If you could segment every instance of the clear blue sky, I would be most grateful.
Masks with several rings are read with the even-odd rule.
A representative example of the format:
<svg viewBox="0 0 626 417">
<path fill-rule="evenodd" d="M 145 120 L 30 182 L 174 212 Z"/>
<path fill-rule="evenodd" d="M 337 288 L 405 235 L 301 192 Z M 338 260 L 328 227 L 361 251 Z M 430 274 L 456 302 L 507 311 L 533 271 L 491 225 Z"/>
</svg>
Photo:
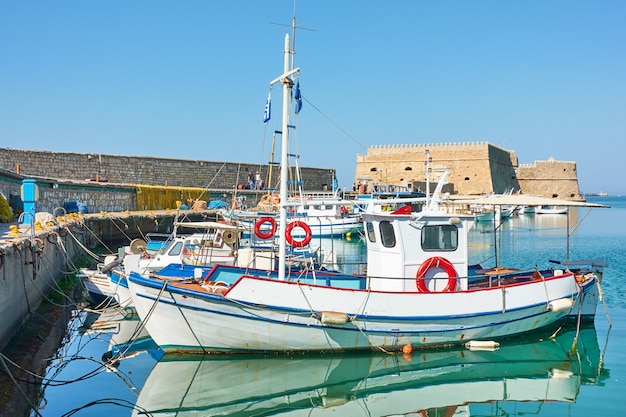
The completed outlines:
<svg viewBox="0 0 626 417">
<path fill-rule="evenodd" d="M 340 185 L 350 187 L 354 178 L 356 155 L 373 145 L 478 141 L 487 141 L 516 152 L 521 164 L 551 158 L 577 162 L 581 192 L 626 193 L 623 170 L 626 160 L 626 0 L 437 1 L 402 0 L 383 2 L 347 0 L 298 0 L 297 22 L 310 30 L 298 30 L 296 37 L 296 65 L 302 69 L 300 80 L 304 104 L 298 120 L 297 148 L 302 166 L 337 168 Z M 270 81 L 282 73 L 282 45 L 287 29 L 274 23 L 289 25 L 293 16 L 293 0 L 202 1 L 116 0 L 98 1 L 0 0 L 0 146 L 25 149 L 260 163 L 268 162 L 272 130 L 280 129 L 278 90 L 273 91 L 273 117 L 265 131 L 262 115 Z"/>
</svg>

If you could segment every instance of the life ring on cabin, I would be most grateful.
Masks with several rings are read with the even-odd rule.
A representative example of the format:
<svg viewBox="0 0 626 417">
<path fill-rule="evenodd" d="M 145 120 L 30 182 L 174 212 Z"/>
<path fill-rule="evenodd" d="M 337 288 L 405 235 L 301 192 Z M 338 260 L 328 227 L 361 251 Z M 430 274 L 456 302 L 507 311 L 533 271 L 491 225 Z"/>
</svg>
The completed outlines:
<svg viewBox="0 0 626 417">
<path fill-rule="evenodd" d="M 421 292 L 431 292 L 426 284 L 426 272 L 432 268 L 441 268 L 446 272 L 449 278 L 446 287 L 440 292 L 449 292 L 455 289 L 458 275 L 452 263 L 444 257 L 434 256 L 422 263 L 417 272 L 416 277 L 417 288 Z"/>
<path fill-rule="evenodd" d="M 270 217 L 261 217 L 255 224 L 254 228 L 254 232 L 257 237 L 261 239 L 269 239 L 275 234 L 276 230 L 276 222 L 274 218 Z M 261 232 L 261 228 L 264 223 L 270 223 L 270 230 L 267 232 Z"/>
<path fill-rule="evenodd" d="M 285 236 L 287 243 L 293 247 L 300 248 L 309 244 L 311 240 L 312 235 L 310 227 L 305 223 L 301 221 L 297 220 L 288 224 L 285 230 Z M 292 235 L 292 231 L 295 227 L 299 227 L 303 229 L 305 234 L 304 238 L 301 240 L 295 240 Z"/>
</svg>

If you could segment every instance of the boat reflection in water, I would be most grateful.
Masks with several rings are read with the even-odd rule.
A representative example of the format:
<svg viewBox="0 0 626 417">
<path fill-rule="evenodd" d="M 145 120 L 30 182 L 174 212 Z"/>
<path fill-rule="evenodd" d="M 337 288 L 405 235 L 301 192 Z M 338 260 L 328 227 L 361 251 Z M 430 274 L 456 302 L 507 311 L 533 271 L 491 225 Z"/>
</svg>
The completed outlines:
<svg viewBox="0 0 626 417">
<path fill-rule="evenodd" d="M 82 329 L 85 334 L 108 334 L 109 340 L 108 350 L 102 355 L 102 359 L 105 363 L 115 357 L 117 359 L 124 359 L 134 356 L 135 354 L 158 349 L 158 347 L 150 337 L 139 319 L 134 307 L 129 306 L 124 308 L 109 308 L 94 312 L 88 312 L 82 325 Z"/>
<path fill-rule="evenodd" d="M 555 339 L 504 344 L 495 350 L 476 350 L 460 349 L 429 351 L 415 351 L 411 354 L 378 354 L 238 356 L 215 356 L 165 355 L 155 365 L 142 389 L 137 401 L 135 415 L 170 416 L 225 416 L 306 415 L 377 416 L 410 413 L 414 415 L 468 415 L 472 404 L 499 402 L 555 402 L 574 403 L 581 386 L 600 384 L 603 372 L 595 327 L 588 326 L 580 331 L 576 352 L 571 351 L 576 333 L 574 329 L 561 329 Z"/>
</svg>

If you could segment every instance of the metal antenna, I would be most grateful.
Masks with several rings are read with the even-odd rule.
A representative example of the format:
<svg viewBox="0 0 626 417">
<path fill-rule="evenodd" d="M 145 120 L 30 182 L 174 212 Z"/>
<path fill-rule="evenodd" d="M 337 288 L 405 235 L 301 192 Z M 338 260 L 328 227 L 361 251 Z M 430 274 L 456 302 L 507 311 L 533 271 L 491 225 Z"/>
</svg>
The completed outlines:
<svg viewBox="0 0 626 417">
<path fill-rule="evenodd" d="M 290 47 L 291 61 L 291 68 L 293 69 L 295 66 L 294 60 L 295 56 L 295 39 L 296 29 L 307 30 L 312 31 L 316 31 L 316 30 L 297 25 L 296 20 L 296 0 L 294 0 L 294 14 L 292 20 L 291 25 L 284 24 L 272 22 L 272 24 L 280 26 L 287 27 L 291 28 L 291 43 Z"/>
</svg>

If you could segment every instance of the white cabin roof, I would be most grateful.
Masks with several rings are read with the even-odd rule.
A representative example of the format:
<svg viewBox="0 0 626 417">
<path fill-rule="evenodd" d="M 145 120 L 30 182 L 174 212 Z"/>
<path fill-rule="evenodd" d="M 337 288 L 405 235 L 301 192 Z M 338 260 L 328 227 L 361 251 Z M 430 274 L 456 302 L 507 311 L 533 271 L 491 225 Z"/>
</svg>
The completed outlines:
<svg viewBox="0 0 626 417">
<path fill-rule="evenodd" d="M 488 205 L 503 206 L 507 205 L 516 206 L 554 206 L 577 207 L 610 208 L 608 207 L 610 206 L 582 201 L 576 201 L 541 197 L 518 194 L 520 195 L 508 195 L 488 196 L 473 198 L 470 197 L 456 200 L 451 198 L 450 202 L 454 204 L 469 204 Z"/>
</svg>

